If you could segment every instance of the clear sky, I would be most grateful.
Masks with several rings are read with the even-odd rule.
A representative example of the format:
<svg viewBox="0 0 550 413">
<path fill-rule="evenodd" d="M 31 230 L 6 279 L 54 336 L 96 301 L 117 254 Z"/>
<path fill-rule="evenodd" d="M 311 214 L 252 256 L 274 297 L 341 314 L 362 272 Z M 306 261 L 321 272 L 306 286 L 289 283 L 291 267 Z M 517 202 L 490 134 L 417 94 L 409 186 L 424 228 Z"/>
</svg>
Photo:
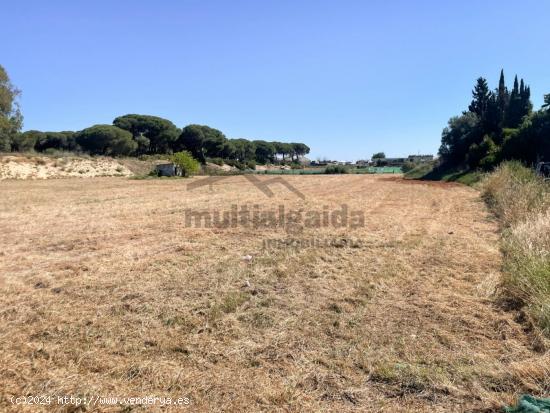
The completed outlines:
<svg viewBox="0 0 550 413">
<path fill-rule="evenodd" d="M 495 88 L 502 67 L 510 84 L 516 72 L 530 85 L 536 109 L 541 106 L 543 93 L 550 93 L 549 1 L 473 0 L 450 1 L 432 0 L 335 1 L 311 0 L 185 0 L 16 1 L 2 2 L 0 62 L 23 93 L 21 101 L 26 129 L 54 130 L 77 130 L 99 123 L 110 123 L 117 116 L 129 113 L 151 114 L 171 119 L 179 128 L 194 122 L 221 129 L 227 137 L 304 142 L 312 148 L 310 158 L 323 157 L 341 160 L 367 158 L 379 150 L 390 156 L 437 152 L 441 131 L 449 118 L 467 108 L 475 78 L 484 75 Z"/>
</svg>

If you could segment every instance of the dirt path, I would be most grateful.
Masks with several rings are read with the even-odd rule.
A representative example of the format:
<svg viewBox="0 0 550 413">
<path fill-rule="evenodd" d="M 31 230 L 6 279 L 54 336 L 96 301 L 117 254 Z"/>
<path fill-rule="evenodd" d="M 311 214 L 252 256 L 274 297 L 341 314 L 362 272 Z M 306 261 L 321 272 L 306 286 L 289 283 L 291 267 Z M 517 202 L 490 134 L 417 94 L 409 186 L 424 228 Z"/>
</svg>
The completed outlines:
<svg viewBox="0 0 550 413">
<path fill-rule="evenodd" d="M 522 392 L 550 392 L 550 360 L 541 341 L 514 319 L 517 315 L 496 304 L 494 293 L 498 285 L 500 260 L 497 229 L 475 191 L 463 186 L 411 184 L 394 177 L 358 176 L 292 176 L 285 179 L 306 195 L 303 201 L 281 186 L 274 188 L 275 198 L 268 198 L 240 176 L 187 192 L 185 180 L 136 181 L 117 178 L 20 182 L 0 182 L 0 383 L 0 411 L 38 411 L 36 407 L 10 405 L 9 397 L 19 395 L 44 395 L 189 397 L 189 411 L 316 411 L 429 412 L 494 411 Z M 343 228 L 320 225 L 297 232 L 273 227 L 190 228 L 185 222 L 186 211 L 230 211 L 233 205 L 272 211 L 329 213 L 341 211 L 342 205 L 364 217 L 364 224 Z M 294 248 L 282 244 L 303 241 L 316 242 L 314 247 Z M 68 407 L 55 404 L 43 407 L 43 411 L 69 411 Z M 94 411 L 120 411 L 103 404 Z M 270 248 L 265 248 L 265 239 L 276 239 Z M 289 225 L 290 230 L 304 225 Z"/>
</svg>

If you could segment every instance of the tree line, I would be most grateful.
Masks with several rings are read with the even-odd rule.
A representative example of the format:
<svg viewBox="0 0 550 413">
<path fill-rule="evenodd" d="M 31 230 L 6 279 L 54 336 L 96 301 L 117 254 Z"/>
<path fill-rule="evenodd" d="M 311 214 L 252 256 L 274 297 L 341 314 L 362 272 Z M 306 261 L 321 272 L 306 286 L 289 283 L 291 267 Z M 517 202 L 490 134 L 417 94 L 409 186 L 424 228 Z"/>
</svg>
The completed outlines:
<svg viewBox="0 0 550 413">
<path fill-rule="evenodd" d="M 83 152 L 95 155 L 122 156 L 133 156 L 163 154 L 170 154 L 184 150 L 189 152 L 198 160 L 204 164 L 208 158 L 218 158 L 243 162 L 256 162 L 261 163 L 274 162 L 279 159 L 283 161 L 295 161 L 309 153 L 310 149 L 306 144 L 242 139 L 228 139 L 221 131 L 205 125 L 192 124 L 180 129 L 172 122 L 157 116 L 130 114 L 115 118 L 112 125 L 105 124 L 95 125 L 80 131 L 45 132 L 36 130 L 21 132 L 23 118 L 17 104 L 17 98 L 20 92 L 12 85 L 5 70 L 0 65 L 0 151 L 9 152 L 38 151 L 36 152 L 61 151 Z"/>
<path fill-rule="evenodd" d="M 504 72 L 501 71 L 498 87 L 491 91 L 485 78 L 479 77 L 472 92 L 472 100 L 467 111 L 450 119 L 447 127 L 443 130 L 439 154 L 443 165 L 451 167 L 467 167 L 471 169 L 479 168 L 488 170 L 505 160 L 519 160 L 527 164 L 534 164 L 539 161 L 550 161 L 550 95 L 545 95 L 545 103 L 539 111 L 533 111 L 530 87 L 516 75 L 511 90 L 506 85 Z"/>
</svg>

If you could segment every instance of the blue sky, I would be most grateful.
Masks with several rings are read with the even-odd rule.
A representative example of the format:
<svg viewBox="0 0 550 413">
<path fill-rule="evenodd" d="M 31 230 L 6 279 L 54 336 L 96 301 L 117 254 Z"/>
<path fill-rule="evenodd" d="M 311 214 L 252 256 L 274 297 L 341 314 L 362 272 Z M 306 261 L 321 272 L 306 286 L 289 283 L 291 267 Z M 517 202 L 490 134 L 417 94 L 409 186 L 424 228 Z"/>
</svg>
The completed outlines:
<svg viewBox="0 0 550 413">
<path fill-rule="evenodd" d="M 346 160 L 370 157 L 373 152 L 384 151 L 389 156 L 437 152 L 441 132 L 448 119 L 466 109 L 476 77 L 485 76 L 494 88 L 502 67 L 510 84 L 516 72 L 531 86 L 535 107 L 541 107 L 543 93 L 550 93 L 550 54 L 548 50 L 549 1 L 438 1 L 434 0 L 312 1 L 307 0 L 223 1 L 196 0 L 164 1 L 17 1 L 3 2 L 0 62 L 23 93 L 21 103 L 27 129 L 54 130 L 79 130 L 96 123 L 111 123 L 116 116 L 128 113 L 151 114 L 167 118 L 180 127 L 193 123 L 206 124 L 224 131 L 226 137 L 305 142 L 313 149 L 309 158 L 324 157 Z"/>
</svg>

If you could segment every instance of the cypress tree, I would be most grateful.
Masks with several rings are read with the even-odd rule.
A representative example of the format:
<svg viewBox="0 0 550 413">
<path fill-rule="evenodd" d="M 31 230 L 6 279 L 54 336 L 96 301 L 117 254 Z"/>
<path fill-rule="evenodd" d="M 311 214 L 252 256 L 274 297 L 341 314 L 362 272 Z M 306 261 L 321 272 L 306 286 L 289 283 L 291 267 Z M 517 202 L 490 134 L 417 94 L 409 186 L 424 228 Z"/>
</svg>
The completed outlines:
<svg viewBox="0 0 550 413">
<path fill-rule="evenodd" d="M 530 87 L 525 85 L 523 79 L 521 79 L 520 93 L 521 107 L 521 118 L 531 113 L 532 109 L 532 104 L 530 100 Z"/>
<path fill-rule="evenodd" d="M 499 82 L 499 86 L 498 91 L 499 95 L 503 95 L 505 91 L 505 81 L 503 69 L 501 69 Z"/>
<path fill-rule="evenodd" d="M 509 93 L 507 87 L 506 89 L 504 74 L 503 69 L 501 69 L 499 84 L 497 92 L 497 101 L 499 113 L 499 124 L 503 125 L 505 120 L 505 115 L 507 108 L 509 100 Z"/>
<path fill-rule="evenodd" d="M 525 91 L 525 87 L 523 78 L 521 78 L 520 85 L 519 93 L 523 98 Z"/>
<path fill-rule="evenodd" d="M 510 96 L 510 100 L 507 108 L 506 117 L 506 126 L 512 128 L 516 128 L 519 124 L 524 114 L 522 109 L 523 105 L 522 99 L 520 93 L 519 82 L 516 74 L 514 81 L 514 85 Z"/>
</svg>

